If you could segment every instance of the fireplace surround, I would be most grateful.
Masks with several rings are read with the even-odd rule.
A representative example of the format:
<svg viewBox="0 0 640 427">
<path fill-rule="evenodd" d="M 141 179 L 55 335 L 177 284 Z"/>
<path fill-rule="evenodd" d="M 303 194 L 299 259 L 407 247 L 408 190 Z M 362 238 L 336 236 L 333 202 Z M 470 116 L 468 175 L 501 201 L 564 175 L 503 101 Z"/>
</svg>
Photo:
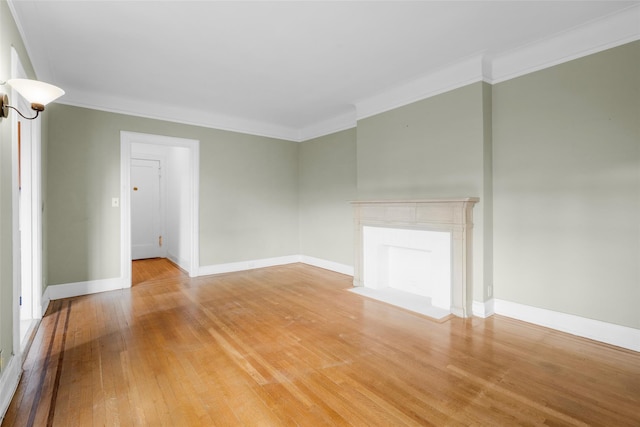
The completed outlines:
<svg viewBox="0 0 640 427">
<path fill-rule="evenodd" d="M 451 237 L 451 302 L 450 313 L 460 317 L 470 317 L 472 313 L 472 241 L 473 223 L 472 214 L 473 206 L 480 200 L 476 197 L 458 198 L 411 200 L 353 201 L 354 215 L 355 250 L 353 286 L 364 287 L 364 227 L 374 227 L 449 232 Z"/>
</svg>

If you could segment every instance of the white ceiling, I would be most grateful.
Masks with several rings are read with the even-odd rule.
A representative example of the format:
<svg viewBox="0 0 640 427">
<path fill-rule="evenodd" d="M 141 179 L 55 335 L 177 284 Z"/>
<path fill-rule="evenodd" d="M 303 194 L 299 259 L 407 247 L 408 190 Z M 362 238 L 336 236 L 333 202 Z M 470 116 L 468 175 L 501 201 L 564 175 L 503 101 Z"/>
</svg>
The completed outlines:
<svg viewBox="0 0 640 427">
<path fill-rule="evenodd" d="M 638 37 L 640 27 L 639 1 L 495 1 L 410 1 L 318 1 L 259 2 L 177 1 L 34 1 L 12 0 L 10 4 L 39 79 L 61 86 L 67 93 L 59 102 L 63 103 L 289 139 L 301 140 L 355 124 L 355 119 L 384 110 L 384 102 L 400 104 L 429 94 L 430 89 L 413 90 L 419 82 L 445 86 L 457 83 L 438 83 L 453 77 L 461 84 L 471 80 L 500 80 L 509 74 L 506 58 L 518 60 L 518 52 L 525 51 L 538 56 L 554 38 L 587 40 L 581 44 L 594 44 L 578 32 L 587 27 L 604 27 L 608 34 L 616 33 L 624 20 L 631 29 L 611 37 L 610 45 Z M 478 78 L 457 71 L 473 67 Z M 587 45 L 577 48 L 585 53 L 595 48 Z M 549 58 L 541 62 L 550 63 L 559 59 Z"/>
</svg>

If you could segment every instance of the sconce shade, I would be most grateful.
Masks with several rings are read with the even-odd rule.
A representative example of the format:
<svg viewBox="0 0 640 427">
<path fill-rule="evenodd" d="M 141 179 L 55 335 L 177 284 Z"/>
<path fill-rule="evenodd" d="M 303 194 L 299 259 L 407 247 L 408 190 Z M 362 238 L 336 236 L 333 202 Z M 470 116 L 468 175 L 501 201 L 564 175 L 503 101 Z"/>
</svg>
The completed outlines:
<svg viewBox="0 0 640 427">
<path fill-rule="evenodd" d="M 55 86 L 41 81 L 25 79 L 11 79 L 6 82 L 29 102 L 32 104 L 40 104 L 44 110 L 44 106 L 65 94 L 65 91 Z"/>
</svg>

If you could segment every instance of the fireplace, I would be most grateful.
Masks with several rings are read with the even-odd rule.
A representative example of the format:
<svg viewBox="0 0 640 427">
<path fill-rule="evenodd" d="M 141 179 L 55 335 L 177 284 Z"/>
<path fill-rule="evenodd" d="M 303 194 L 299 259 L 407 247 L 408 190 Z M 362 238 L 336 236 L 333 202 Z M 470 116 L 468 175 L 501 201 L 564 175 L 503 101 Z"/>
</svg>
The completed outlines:
<svg viewBox="0 0 640 427">
<path fill-rule="evenodd" d="M 396 201 L 354 201 L 355 240 L 354 287 L 383 288 L 392 288 L 430 297 L 434 306 L 443 308 L 460 317 L 472 316 L 472 209 L 478 198 L 443 199 Z"/>
</svg>

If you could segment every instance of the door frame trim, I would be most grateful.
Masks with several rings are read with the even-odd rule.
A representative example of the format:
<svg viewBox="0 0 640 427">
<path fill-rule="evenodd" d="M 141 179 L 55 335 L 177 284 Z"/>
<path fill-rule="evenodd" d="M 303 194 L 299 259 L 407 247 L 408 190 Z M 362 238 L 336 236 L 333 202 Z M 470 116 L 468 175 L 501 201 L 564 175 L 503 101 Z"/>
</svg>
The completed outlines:
<svg viewBox="0 0 640 427">
<path fill-rule="evenodd" d="M 199 153 L 199 140 L 181 138 L 126 131 L 120 131 L 121 143 L 121 160 L 120 164 L 121 176 L 120 202 L 121 218 L 121 225 L 120 229 L 121 235 L 121 277 L 123 287 L 131 287 L 132 276 L 131 269 L 131 203 L 130 196 L 132 143 L 152 144 L 173 147 L 181 147 L 189 149 L 190 155 L 191 184 L 190 201 L 190 226 L 191 246 L 189 250 L 190 258 L 186 269 L 190 277 L 197 277 L 199 273 Z"/>
<path fill-rule="evenodd" d="M 22 255 L 23 243 L 27 244 L 26 250 L 31 254 L 30 282 L 31 296 L 28 308 L 31 314 L 31 325 L 28 329 L 32 330 L 42 317 L 41 309 L 43 288 L 43 250 L 42 189 L 42 171 L 41 156 L 42 150 L 41 119 L 33 120 L 30 124 L 30 139 L 27 143 L 30 147 L 28 158 L 22 158 L 23 162 L 28 162 L 28 170 L 23 169 L 21 174 L 29 174 L 30 186 L 29 195 L 31 207 L 29 214 L 30 240 L 24 243 L 20 234 L 20 223 L 18 177 L 18 114 L 13 114 L 11 120 L 11 158 L 12 218 L 13 288 L 12 302 L 13 310 L 13 355 L 22 355 L 29 343 L 29 339 L 23 339 L 20 327 L 21 319 L 19 299 L 22 295 L 23 282 L 22 273 Z M 11 46 L 11 76 L 15 78 L 28 78 L 21 60 L 15 48 Z M 25 102 L 14 89 L 11 97 L 17 103 Z"/>
</svg>

